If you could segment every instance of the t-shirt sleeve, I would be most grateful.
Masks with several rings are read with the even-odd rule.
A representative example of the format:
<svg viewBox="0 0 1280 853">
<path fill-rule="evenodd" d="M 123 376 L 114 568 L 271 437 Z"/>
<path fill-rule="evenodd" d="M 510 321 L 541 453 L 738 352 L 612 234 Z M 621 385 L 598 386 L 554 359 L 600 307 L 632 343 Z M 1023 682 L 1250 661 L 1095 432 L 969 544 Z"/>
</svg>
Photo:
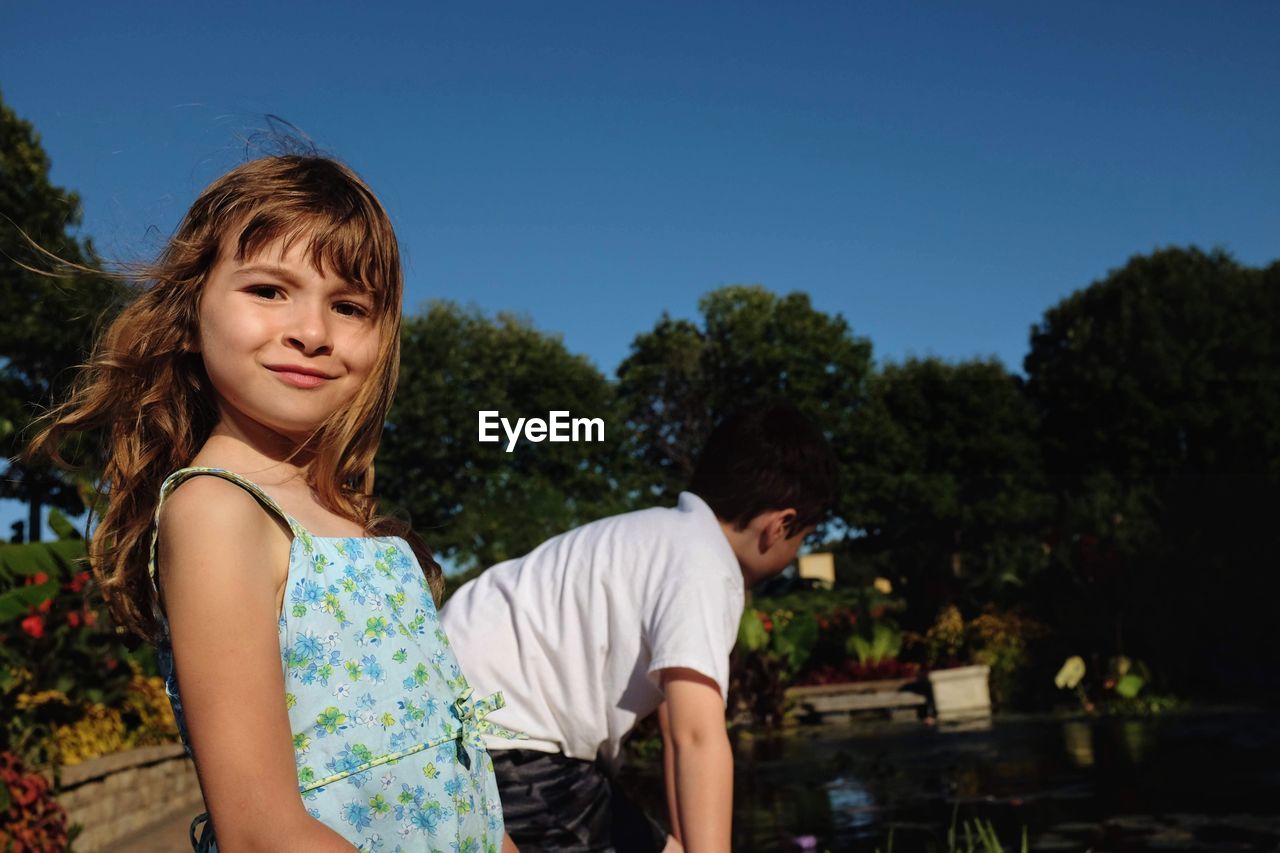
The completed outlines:
<svg viewBox="0 0 1280 853">
<path fill-rule="evenodd" d="M 714 680 L 720 689 L 722 700 L 726 700 L 729 677 L 729 655 L 735 642 L 743 604 L 740 577 L 735 590 L 734 583 L 714 562 L 691 555 L 688 561 L 670 573 L 659 587 L 645 626 L 651 657 L 648 669 L 649 678 L 658 685 L 660 669 L 675 667 L 691 669 Z"/>
</svg>

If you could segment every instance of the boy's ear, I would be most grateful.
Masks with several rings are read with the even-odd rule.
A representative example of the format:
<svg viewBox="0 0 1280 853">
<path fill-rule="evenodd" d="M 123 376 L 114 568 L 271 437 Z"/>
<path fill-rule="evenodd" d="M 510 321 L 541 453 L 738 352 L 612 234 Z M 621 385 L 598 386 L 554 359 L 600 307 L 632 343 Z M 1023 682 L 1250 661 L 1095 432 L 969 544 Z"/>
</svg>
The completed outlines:
<svg viewBox="0 0 1280 853">
<path fill-rule="evenodd" d="M 771 547 L 775 544 L 790 537 L 789 529 L 791 524 L 799 513 L 793 508 L 786 509 L 770 511 L 768 521 L 765 527 L 765 531 L 767 540 L 766 547 Z"/>
</svg>

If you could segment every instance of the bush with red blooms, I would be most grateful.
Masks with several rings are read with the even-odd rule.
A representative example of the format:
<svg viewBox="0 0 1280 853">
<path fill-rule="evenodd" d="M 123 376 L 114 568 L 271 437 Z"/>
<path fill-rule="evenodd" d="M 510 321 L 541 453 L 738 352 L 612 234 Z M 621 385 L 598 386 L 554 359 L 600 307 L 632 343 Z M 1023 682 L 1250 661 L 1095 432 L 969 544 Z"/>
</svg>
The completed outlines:
<svg viewBox="0 0 1280 853">
<path fill-rule="evenodd" d="M 901 636 L 892 615 L 903 609 L 904 602 L 879 584 L 875 586 L 829 591 L 814 590 L 774 600 L 796 610 L 807 610 L 812 613 L 818 628 L 816 639 L 792 683 L 799 685 L 824 684 L 912 677 L 920 671 L 917 665 L 900 662 L 897 658 L 897 644 L 890 644 L 870 655 L 855 652 L 859 637 L 870 638 L 885 634 Z"/>
<path fill-rule="evenodd" d="M 867 681 L 876 681 L 914 678 L 919 675 L 921 668 L 918 663 L 901 661 L 895 658 L 871 663 L 863 663 L 853 659 L 847 659 L 839 665 L 822 665 L 807 672 L 798 679 L 797 685 L 820 685 Z"/>
<path fill-rule="evenodd" d="M 913 677 L 920 667 L 896 660 L 902 634 L 890 616 L 904 607 L 902 600 L 893 596 L 886 582 L 867 587 L 836 590 L 809 589 L 778 596 L 758 596 L 742 615 L 737 643 L 731 658 L 729 706 L 738 717 L 766 727 L 780 723 L 787 708 L 786 689 L 790 686 Z"/>
<path fill-rule="evenodd" d="M 43 775 L 28 771 L 17 756 L 8 752 L 0 752 L 0 850 L 13 853 L 42 853 L 68 850 L 70 845 L 66 812 L 55 800 L 49 784 Z"/>
<path fill-rule="evenodd" d="M 137 664 L 144 671 L 153 665 L 148 654 L 139 654 L 135 665 L 126 637 L 114 630 L 84 562 L 84 542 L 70 539 L 55 542 L 0 545 L 0 749 L 16 753 L 33 766 L 51 765 L 58 759 L 54 736 L 60 727 L 73 726 L 94 706 L 124 707 Z"/>
</svg>

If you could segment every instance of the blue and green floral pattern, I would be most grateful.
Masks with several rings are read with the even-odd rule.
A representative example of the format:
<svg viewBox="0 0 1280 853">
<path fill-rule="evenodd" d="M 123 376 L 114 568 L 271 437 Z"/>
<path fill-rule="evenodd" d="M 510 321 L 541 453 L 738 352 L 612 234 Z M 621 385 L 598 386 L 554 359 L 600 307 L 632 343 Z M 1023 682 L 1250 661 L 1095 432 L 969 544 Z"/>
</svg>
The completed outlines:
<svg viewBox="0 0 1280 853">
<path fill-rule="evenodd" d="M 344 836 L 362 851 L 442 851 L 474 853 L 499 850 L 504 831 L 491 761 L 480 737 L 485 731 L 518 738 L 486 720 L 486 715 L 502 705 L 501 694 L 475 700 L 443 632 L 424 576 L 408 544 L 399 538 L 318 537 L 309 533 L 254 484 L 224 469 L 186 468 L 172 474 L 161 488 L 161 502 L 177 485 L 192 476 L 210 474 L 236 482 L 287 523 L 293 533 L 286 590 L 278 632 L 300 794 L 309 813 Z M 167 632 L 158 652 L 169 695 L 186 741 L 180 696 Z M 155 543 L 153 538 L 151 570 L 155 577 Z"/>
</svg>

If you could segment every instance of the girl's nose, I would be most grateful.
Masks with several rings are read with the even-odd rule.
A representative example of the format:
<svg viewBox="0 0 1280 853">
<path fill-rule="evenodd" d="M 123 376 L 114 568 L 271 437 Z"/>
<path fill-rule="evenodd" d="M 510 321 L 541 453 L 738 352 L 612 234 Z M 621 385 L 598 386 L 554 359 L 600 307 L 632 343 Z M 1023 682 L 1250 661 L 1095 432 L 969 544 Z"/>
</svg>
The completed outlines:
<svg viewBox="0 0 1280 853">
<path fill-rule="evenodd" d="M 299 306 L 287 335 L 289 345 L 308 355 L 325 354 L 332 350 L 332 339 L 330 326 L 325 312 L 321 306 L 311 307 Z"/>
</svg>

